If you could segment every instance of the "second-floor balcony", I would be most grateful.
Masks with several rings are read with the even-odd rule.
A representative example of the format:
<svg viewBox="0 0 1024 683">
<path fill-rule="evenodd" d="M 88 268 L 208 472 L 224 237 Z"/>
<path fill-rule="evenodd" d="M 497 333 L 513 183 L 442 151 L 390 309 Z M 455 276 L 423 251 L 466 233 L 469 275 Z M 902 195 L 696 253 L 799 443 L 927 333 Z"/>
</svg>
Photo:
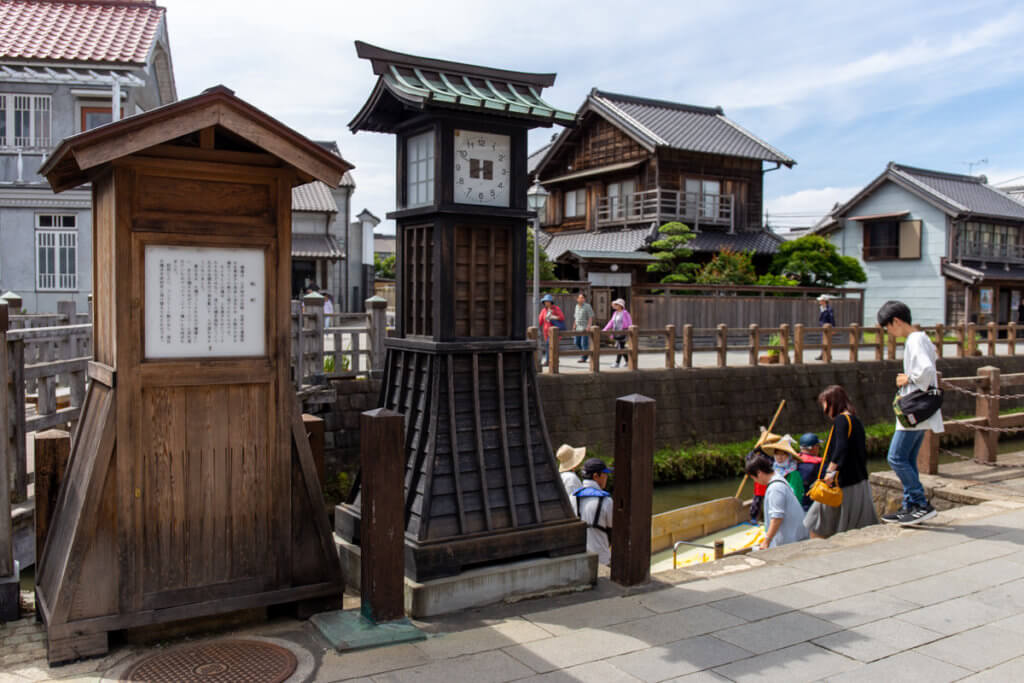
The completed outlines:
<svg viewBox="0 0 1024 683">
<path fill-rule="evenodd" d="M 1024 244 L 1019 244 L 1003 242 L 990 242 L 979 240 L 963 240 L 959 255 L 960 259 L 1016 263 L 1024 263 Z"/>
<path fill-rule="evenodd" d="M 735 196 L 731 194 L 716 194 L 701 192 L 690 192 L 658 188 L 650 190 L 630 193 L 619 196 L 604 196 L 597 198 L 596 227 L 653 221 L 659 223 L 681 221 L 696 229 L 703 225 L 727 226 L 731 232 L 735 227 Z"/>
</svg>

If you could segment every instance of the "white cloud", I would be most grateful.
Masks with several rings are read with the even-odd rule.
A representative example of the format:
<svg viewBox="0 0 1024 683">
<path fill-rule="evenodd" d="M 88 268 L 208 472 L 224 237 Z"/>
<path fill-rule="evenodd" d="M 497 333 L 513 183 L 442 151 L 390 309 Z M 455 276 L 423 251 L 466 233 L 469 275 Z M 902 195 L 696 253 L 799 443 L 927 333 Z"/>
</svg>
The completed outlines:
<svg viewBox="0 0 1024 683">
<path fill-rule="evenodd" d="M 836 203 L 842 203 L 848 200 L 862 188 L 858 187 L 825 187 L 816 189 L 807 189 L 769 199 L 764 202 L 764 208 L 768 222 L 773 226 L 804 226 L 811 225 L 831 210 Z"/>
</svg>

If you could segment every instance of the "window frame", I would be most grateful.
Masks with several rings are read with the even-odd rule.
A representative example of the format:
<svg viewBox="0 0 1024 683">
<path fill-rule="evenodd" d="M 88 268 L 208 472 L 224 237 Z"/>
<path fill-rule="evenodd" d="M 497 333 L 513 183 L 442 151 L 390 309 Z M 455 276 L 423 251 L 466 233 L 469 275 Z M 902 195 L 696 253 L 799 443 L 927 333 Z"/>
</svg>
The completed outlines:
<svg viewBox="0 0 1024 683">
<path fill-rule="evenodd" d="M 404 190 L 405 208 L 416 208 L 433 205 L 436 199 L 435 192 L 437 149 L 436 130 L 430 129 L 405 137 L 403 154 L 405 185 Z M 426 154 L 414 157 L 412 153 L 415 149 L 418 153 L 423 149 L 417 145 L 424 141 L 428 142 Z M 424 190 L 424 199 L 420 201 L 420 190 Z M 417 200 L 413 199 L 414 189 Z"/>
<path fill-rule="evenodd" d="M 79 290 L 79 275 L 78 262 L 79 250 L 77 214 L 61 213 L 40 213 L 35 216 L 34 245 L 35 277 L 36 291 L 45 292 L 73 292 Z M 41 267 L 46 259 L 53 270 L 48 272 Z M 52 252 L 48 259 L 43 257 L 42 249 Z"/>
<path fill-rule="evenodd" d="M 10 92 L 0 92 L 0 117 L 3 121 L 0 125 L 0 149 L 9 150 L 20 149 L 24 150 L 47 149 L 51 146 L 52 134 L 52 96 L 48 94 Z M 23 128 L 28 127 L 27 135 L 16 135 L 19 127 Z M 19 100 L 23 100 L 27 107 L 18 108 Z"/>
<path fill-rule="evenodd" d="M 577 189 L 564 191 L 562 204 L 563 216 L 564 219 L 586 219 L 586 203 L 587 193 L 586 188 L 579 188 Z M 573 212 L 569 213 L 570 199 L 572 204 Z"/>
<path fill-rule="evenodd" d="M 84 132 L 108 123 L 112 122 L 112 117 L 110 122 L 99 124 L 90 128 L 86 127 L 87 116 L 90 114 L 111 114 L 112 108 L 109 104 L 105 105 L 88 103 L 82 103 L 79 107 L 79 132 Z M 124 119 L 125 115 L 123 103 L 120 112 L 120 118 Z"/>
</svg>

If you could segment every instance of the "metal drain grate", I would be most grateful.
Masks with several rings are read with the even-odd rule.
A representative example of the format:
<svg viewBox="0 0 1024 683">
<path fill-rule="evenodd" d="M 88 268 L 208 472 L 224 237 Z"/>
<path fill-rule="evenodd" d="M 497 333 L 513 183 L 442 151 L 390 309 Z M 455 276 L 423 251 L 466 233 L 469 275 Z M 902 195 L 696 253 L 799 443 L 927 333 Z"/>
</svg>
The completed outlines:
<svg viewBox="0 0 1024 683">
<path fill-rule="evenodd" d="M 285 648 L 269 643 L 250 640 L 226 640 L 208 643 L 184 646 L 146 657 L 131 667 L 123 677 L 122 681 L 154 683 L 179 683 L 194 682 L 211 683 L 283 683 L 297 668 L 297 660 L 294 654 Z"/>
</svg>

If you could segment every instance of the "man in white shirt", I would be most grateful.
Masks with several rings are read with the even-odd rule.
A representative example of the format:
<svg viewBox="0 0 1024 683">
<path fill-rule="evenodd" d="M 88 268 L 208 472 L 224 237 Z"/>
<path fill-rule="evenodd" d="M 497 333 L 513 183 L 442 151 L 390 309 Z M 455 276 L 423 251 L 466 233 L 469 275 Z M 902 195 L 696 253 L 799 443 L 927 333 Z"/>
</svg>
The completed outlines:
<svg viewBox="0 0 1024 683">
<path fill-rule="evenodd" d="M 587 525 L 587 551 L 596 553 L 601 564 L 610 565 L 611 532 L 613 513 L 613 506 L 610 494 L 605 489 L 611 471 L 600 458 L 590 458 L 583 463 L 583 486 L 574 493 L 578 515 Z"/>
<path fill-rule="evenodd" d="M 937 434 L 944 432 L 941 409 L 927 418 L 910 427 L 905 426 L 897 419 L 895 434 L 890 444 L 887 460 L 903 486 L 903 505 L 899 511 L 881 517 L 883 522 L 910 525 L 918 524 L 936 516 L 936 511 L 926 499 L 923 487 L 920 482 L 917 459 L 919 449 L 927 429 Z M 901 301 L 888 301 L 879 310 L 877 316 L 878 324 L 885 329 L 888 335 L 905 338 L 903 365 L 903 372 L 897 375 L 896 382 L 900 395 L 904 396 L 916 390 L 926 391 L 931 387 L 937 387 L 936 354 L 934 346 L 925 333 L 913 328 L 910 308 Z"/>
</svg>

